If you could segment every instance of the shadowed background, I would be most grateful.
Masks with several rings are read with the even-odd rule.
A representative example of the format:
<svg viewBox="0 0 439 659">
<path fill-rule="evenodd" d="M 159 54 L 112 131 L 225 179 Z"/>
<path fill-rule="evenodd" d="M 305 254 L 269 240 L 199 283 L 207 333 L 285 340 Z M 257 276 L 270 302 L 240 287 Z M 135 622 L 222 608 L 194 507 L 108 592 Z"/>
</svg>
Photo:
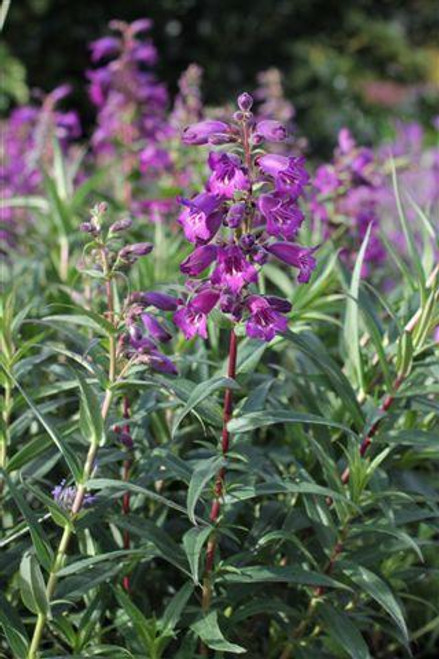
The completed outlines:
<svg viewBox="0 0 439 659">
<path fill-rule="evenodd" d="M 4 63 L 0 94 L 0 106 L 3 112 L 16 102 L 26 102 L 35 87 L 47 91 L 64 82 L 71 82 L 74 88 L 72 103 L 79 107 L 86 129 L 94 114 L 86 94 L 85 71 L 89 66 L 87 43 L 107 33 L 107 22 L 115 17 L 129 21 L 147 16 L 154 20 L 152 36 L 159 50 L 158 74 L 174 92 L 179 75 L 190 62 L 198 62 L 204 69 L 203 93 L 206 104 L 221 104 L 242 89 L 254 90 L 257 72 L 274 65 L 282 71 L 287 95 L 297 108 L 297 121 L 302 132 L 310 137 L 312 146 L 324 153 L 332 148 L 335 133 L 343 125 L 349 125 L 361 140 L 369 141 L 381 137 L 389 128 L 391 116 L 421 120 L 428 127 L 438 110 L 439 60 L 439 14 L 436 0 L 358 0 L 354 3 L 335 0 L 159 0 L 152 2 L 133 0 L 123 3 L 83 0 L 13 0 L 0 53 Z"/>
</svg>

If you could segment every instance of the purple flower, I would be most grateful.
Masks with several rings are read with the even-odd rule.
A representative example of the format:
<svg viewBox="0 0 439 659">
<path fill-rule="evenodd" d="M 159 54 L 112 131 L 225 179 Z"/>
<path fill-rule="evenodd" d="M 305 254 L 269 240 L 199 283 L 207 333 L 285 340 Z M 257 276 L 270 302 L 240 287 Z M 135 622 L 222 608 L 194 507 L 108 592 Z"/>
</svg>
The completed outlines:
<svg viewBox="0 0 439 659">
<path fill-rule="evenodd" d="M 205 245 L 196 248 L 180 265 L 180 269 L 182 272 L 191 276 L 198 276 L 202 272 L 215 260 L 216 260 L 218 248 L 213 245 Z"/>
<path fill-rule="evenodd" d="M 273 154 L 268 154 L 259 158 L 257 163 L 263 173 L 274 178 L 277 189 L 287 191 L 291 194 L 296 196 L 300 195 L 304 187 L 309 181 L 309 176 L 304 167 L 305 159 L 301 156 L 297 157 L 291 156 L 290 157 Z"/>
<path fill-rule="evenodd" d="M 155 292 L 153 291 L 142 294 L 143 296 L 142 301 L 147 305 L 153 306 L 159 310 L 168 311 L 173 311 L 177 309 L 178 305 L 178 301 L 175 297 L 159 292 Z"/>
<path fill-rule="evenodd" d="M 285 140 L 287 136 L 287 132 L 284 126 L 279 122 L 275 120 L 270 120 L 269 119 L 258 122 L 255 128 L 255 135 L 259 138 L 269 141 L 274 142 L 281 142 Z"/>
<path fill-rule="evenodd" d="M 238 104 L 238 106 L 242 112 L 246 112 L 250 111 L 253 105 L 253 98 L 249 93 L 245 92 L 242 92 L 244 93 L 240 94 L 237 100 Z"/>
<path fill-rule="evenodd" d="M 222 219 L 222 215 L 219 209 L 222 200 L 216 195 L 208 193 L 202 193 L 190 200 L 182 199 L 181 202 L 186 207 L 180 215 L 178 221 L 182 226 L 186 237 L 190 242 L 197 243 L 207 243 L 214 237 L 221 225 Z"/>
<path fill-rule="evenodd" d="M 155 47 L 152 43 L 143 43 L 145 44 L 140 44 L 133 49 L 132 54 L 133 59 L 138 62 L 152 66 L 156 64 L 158 59 L 158 55 L 157 51 Z"/>
<path fill-rule="evenodd" d="M 162 173 L 165 170 L 171 167 L 172 163 L 169 152 L 164 149 L 150 143 L 146 148 L 141 151 L 139 155 L 140 170 L 143 174 L 147 174 L 150 169 L 157 170 Z"/>
<path fill-rule="evenodd" d="M 230 206 L 226 217 L 224 221 L 229 228 L 234 229 L 238 228 L 241 224 L 245 216 L 246 212 L 246 204 L 243 202 L 239 202 Z"/>
<path fill-rule="evenodd" d="M 62 480 L 60 484 L 54 487 L 51 493 L 54 500 L 58 505 L 68 511 L 71 511 L 74 502 L 77 494 L 77 490 L 76 486 L 65 486 L 65 480 Z M 82 500 L 82 507 L 86 507 L 91 505 L 96 501 L 96 497 L 87 493 Z"/>
<path fill-rule="evenodd" d="M 118 256 L 122 260 L 131 263 L 135 262 L 139 257 L 148 255 L 153 249 L 153 244 L 144 242 L 146 243 L 138 243 L 126 246 L 121 249 Z"/>
<path fill-rule="evenodd" d="M 286 242 L 278 242 L 266 247 L 267 251 L 278 259 L 300 270 L 298 280 L 301 283 L 307 283 L 316 265 L 316 262 L 313 254 L 317 248 L 308 248 Z"/>
<path fill-rule="evenodd" d="M 246 303 L 250 313 L 250 316 L 246 324 L 246 333 L 251 338 L 261 339 L 268 342 L 272 340 L 277 333 L 286 331 L 288 324 L 287 319 L 271 304 L 267 298 L 256 296 L 251 296 Z"/>
<path fill-rule="evenodd" d="M 325 195 L 329 195 L 337 191 L 341 183 L 337 174 L 333 166 L 326 165 L 322 165 L 317 169 L 314 180 L 314 185 L 321 194 Z"/>
<path fill-rule="evenodd" d="M 105 68 L 102 68 L 94 71 L 87 71 L 87 77 L 90 82 L 89 89 L 88 89 L 90 98 L 93 104 L 100 108 L 105 104 L 107 93 L 111 83 L 111 74 L 109 70 Z"/>
<path fill-rule="evenodd" d="M 282 237 L 288 240 L 293 240 L 304 220 L 304 216 L 302 212 L 295 202 L 287 195 L 276 192 L 275 193 L 262 195 L 259 199 L 258 206 L 260 211 L 267 221 L 266 229 L 268 234 L 275 236 Z"/>
<path fill-rule="evenodd" d="M 160 342 L 166 342 L 171 340 L 172 336 L 165 329 L 161 324 L 152 314 L 146 312 L 141 315 L 142 321 L 146 329 L 153 338 L 154 339 Z"/>
<path fill-rule="evenodd" d="M 218 259 L 218 263 L 211 277 L 212 284 L 222 286 L 234 293 L 238 293 L 247 285 L 252 282 L 257 282 L 257 272 L 254 266 L 248 262 L 243 251 L 237 245 L 230 245 L 219 250 Z"/>
<path fill-rule="evenodd" d="M 124 218 L 122 219 L 117 221 L 111 225 L 109 229 L 109 233 L 117 233 L 122 232 L 126 230 L 132 226 L 132 222 L 131 218 Z"/>
<path fill-rule="evenodd" d="M 250 182 L 242 165 L 240 158 L 233 154 L 219 153 L 211 152 L 208 161 L 210 167 L 213 172 L 209 179 L 208 186 L 209 191 L 218 194 L 227 198 L 233 198 L 236 191 L 244 191 L 250 189 Z"/>
<path fill-rule="evenodd" d="M 152 350 L 148 356 L 148 363 L 150 367 L 157 371 L 168 374 L 173 375 L 177 375 L 178 373 L 177 369 L 173 362 L 164 354 L 157 350 Z"/>
<path fill-rule="evenodd" d="M 265 298 L 273 309 L 282 313 L 289 313 L 292 308 L 292 304 L 286 299 L 275 296 L 265 296 Z"/>
<path fill-rule="evenodd" d="M 153 24 L 153 20 L 146 18 L 141 18 L 143 19 L 138 19 L 132 22 L 130 26 L 130 31 L 132 35 L 136 35 L 141 32 L 145 32 L 150 30 Z"/>
<path fill-rule="evenodd" d="M 177 311 L 174 317 L 174 322 L 182 331 L 186 339 L 190 339 L 197 335 L 207 339 L 207 317 L 219 300 L 219 293 L 211 289 L 207 289 L 197 295 L 189 302 L 187 306 Z"/>
<path fill-rule="evenodd" d="M 94 41 L 90 44 L 91 56 L 91 61 L 96 62 L 103 58 L 115 56 L 119 52 L 120 48 L 120 39 L 113 37 L 104 37 Z"/>
<path fill-rule="evenodd" d="M 338 138 L 338 143 L 341 153 L 346 154 L 350 152 L 355 148 L 356 144 L 349 130 L 344 127 L 339 131 Z"/>
<path fill-rule="evenodd" d="M 191 125 L 187 127 L 183 130 L 182 139 L 183 143 L 189 145 L 204 145 L 210 142 L 214 138 L 216 143 L 222 143 L 216 140 L 224 139 L 224 143 L 230 141 L 230 126 L 222 121 L 208 119 Z"/>
</svg>

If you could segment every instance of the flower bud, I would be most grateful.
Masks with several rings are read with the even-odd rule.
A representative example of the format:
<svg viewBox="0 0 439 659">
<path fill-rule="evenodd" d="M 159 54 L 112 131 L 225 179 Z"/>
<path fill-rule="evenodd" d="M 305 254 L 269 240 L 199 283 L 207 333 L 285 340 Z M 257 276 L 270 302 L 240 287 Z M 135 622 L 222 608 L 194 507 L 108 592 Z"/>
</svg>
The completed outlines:
<svg viewBox="0 0 439 659">
<path fill-rule="evenodd" d="M 292 304 L 286 299 L 275 296 L 265 296 L 265 298 L 270 305 L 272 309 L 273 309 L 282 313 L 288 313 L 292 308 Z"/>
<path fill-rule="evenodd" d="M 155 307 L 158 309 L 165 311 L 173 311 L 177 309 L 179 303 L 178 299 L 172 296 L 163 293 L 151 291 L 143 294 L 142 300 L 146 305 Z"/>
<path fill-rule="evenodd" d="M 215 137 L 221 141 L 215 142 L 219 144 L 228 142 L 229 138 L 230 126 L 224 122 L 216 120 L 205 120 L 186 127 L 183 131 L 182 140 L 184 144 L 191 145 L 203 145 L 209 143 Z"/>
<path fill-rule="evenodd" d="M 204 245 L 196 248 L 180 265 L 180 270 L 185 274 L 192 276 L 197 276 L 202 272 L 216 259 L 217 253 L 217 247 L 213 245 Z"/>
<path fill-rule="evenodd" d="M 153 339 L 155 339 L 160 342 L 166 342 L 171 340 L 172 336 L 165 329 L 157 319 L 152 315 L 148 313 L 143 313 L 141 317 L 144 325 L 146 329 L 149 333 Z"/>
<path fill-rule="evenodd" d="M 253 261 L 258 264 L 260 265 L 264 265 L 268 259 L 268 254 L 264 248 L 260 246 L 256 247 L 255 251 L 252 255 Z"/>
<path fill-rule="evenodd" d="M 240 245 L 244 251 L 250 251 L 253 247 L 255 243 L 255 236 L 252 234 L 246 234 L 241 237 L 240 241 Z"/>
<path fill-rule="evenodd" d="M 131 227 L 133 221 L 129 218 L 125 218 L 118 221 L 117 221 L 110 226 L 109 231 L 111 233 L 116 233 L 121 232 Z"/>
<path fill-rule="evenodd" d="M 225 219 L 225 223 L 229 228 L 235 229 L 239 227 L 241 223 L 244 218 L 246 210 L 246 206 L 244 202 L 240 202 L 232 205 L 229 210 Z"/>
<path fill-rule="evenodd" d="M 130 262 L 134 262 L 138 258 L 146 255 L 150 253 L 153 248 L 153 244 L 144 242 L 146 243 L 139 243 L 131 245 L 128 245 L 121 249 L 118 255 L 118 257 L 122 260 Z"/>
<path fill-rule="evenodd" d="M 255 130 L 255 136 L 257 136 L 268 141 L 275 142 L 280 142 L 286 139 L 287 135 L 287 132 L 284 126 L 279 122 L 275 120 L 264 120 L 257 123 Z"/>
<path fill-rule="evenodd" d="M 253 99 L 251 95 L 246 92 L 243 92 L 238 98 L 238 105 L 241 111 L 243 112 L 247 112 L 252 108 L 253 104 Z"/>
<path fill-rule="evenodd" d="M 88 222 L 84 222 L 80 224 L 80 231 L 91 234 L 95 233 L 95 228 L 92 223 Z"/>
</svg>

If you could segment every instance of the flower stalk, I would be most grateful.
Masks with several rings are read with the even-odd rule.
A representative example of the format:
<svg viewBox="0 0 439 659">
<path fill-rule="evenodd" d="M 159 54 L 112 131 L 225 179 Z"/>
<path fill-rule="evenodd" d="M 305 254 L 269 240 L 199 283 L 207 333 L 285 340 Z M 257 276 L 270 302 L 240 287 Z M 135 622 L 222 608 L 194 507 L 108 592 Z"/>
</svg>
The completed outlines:
<svg viewBox="0 0 439 659">
<path fill-rule="evenodd" d="M 58 574 L 64 563 L 74 526 L 75 521 L 83 506 L 87 491 L 87 484 L 92 474 L 99 445 L 97 441 L 91 441 L 82 473 L 81 482 L 77 484 L 76 493 L 71 508 L 71 517 L 70 522 L 64 526 L 63 532 L 48 579 L 46 589 L 46 598 L 50 605 L 58 580 Z M 101 409 L 101 416 L 104 422 L 107 418 L 113 397 L 113 388 L 116 378 L 116 339 L 113 333 L 109 336 L 109 368 L 108 383 Z M 47 613 L 39 612 L 28 654 L 28 659 L 36 659 L 47 620 Z M 108 266 L 104 248 L 101 253 L 106 286 L 107 302 L 107 310 L 110 321 L 114 325 L 114 302 L 112 282 L 112 274 Z"/>
<path fill-rule="evenodd" d="M 205 566 L 205 573 L 203 582 L 202 605 L 203 611 L 207 612 L 209 610 L 212 596 L 212 588 L 211 577 L 214 565 L 214 561 L 217 544 L 217 540 L 215 532 L 211 536 L 207 544 Z M 230 442 L 230 434 L 228 429 L 228 425 L 233 413 L 233 393 L 231 388 L 225 390 L 223 410 L 223 424 L 221 444 L 222 456 L 226 458 L 229 450 Z M 217 474 L 214 489 L 214 498 L 212 504 L 209 518 L 213 524 L 217 524 L 221 511 L 221 502 L 223 498 L 225 487 L 226 468 L 222 467 Z M 233 327 L 230 331 L 228 362 L 228 378 L 236 380 L 237 344 L 237 337 Z"/>
</svg>

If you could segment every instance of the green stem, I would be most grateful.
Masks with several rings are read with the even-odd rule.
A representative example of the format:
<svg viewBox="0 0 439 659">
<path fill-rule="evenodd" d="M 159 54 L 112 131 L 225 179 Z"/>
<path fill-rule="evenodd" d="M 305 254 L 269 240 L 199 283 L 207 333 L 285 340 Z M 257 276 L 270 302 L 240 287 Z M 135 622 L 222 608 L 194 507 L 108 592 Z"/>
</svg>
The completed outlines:
<svg viewBox="0 0 439 659">
<path fill-rule="evenodd" d="M 9 441 L 9 426 L 12 407 L 12 388 L 7 378 L 3 389 L 4 390 L 3 409 L 2 414 L 4 429 L 0 438 L 0 467 L 4 470 L 6 469 L 7 461 L 7 456 Z M 0 481 L 0 495 L 2 494 L 5 483 L 3 477 Z"/>
<path fill-rule="evenodd" d="M 50 605 L 58 580 L 58 573 L 64 563 L 73 529 L 73 524 L 82 507 L 87 490 L 87 483 L 91 476 L 99 444 L 92 442 L 89 448 L 84 466 L 81 482 L 77 486 L 76 494 L 71 509 L 71 524 L 65 526 L 63 532 L 49 576 L 46 588 L 47 599 Z M 112 386 L 116 380 L 116 338 L 112 333 L 109 339 L 109 380 L 101 410 L 101 415 L 104 423 L 108 415 L 113 396 L 113 390 Z M 47 619 L 47 613 L 39 613 L 37 619 L 27 659 L 36 659 Z M 107 306 L 110 320 L 114 324 L 114 305 L 112 283 L 105 252 L 103 251 L 103 261 L 106 280 Z"/>
<path fill-rule="evenodd" d="M 68 239 L 65 235 L 60 238 L 60 268 L 59 272 L 61 281 L 67 281 L 68 274 L 69 256 L 69 246 Z"/>
</svg>

